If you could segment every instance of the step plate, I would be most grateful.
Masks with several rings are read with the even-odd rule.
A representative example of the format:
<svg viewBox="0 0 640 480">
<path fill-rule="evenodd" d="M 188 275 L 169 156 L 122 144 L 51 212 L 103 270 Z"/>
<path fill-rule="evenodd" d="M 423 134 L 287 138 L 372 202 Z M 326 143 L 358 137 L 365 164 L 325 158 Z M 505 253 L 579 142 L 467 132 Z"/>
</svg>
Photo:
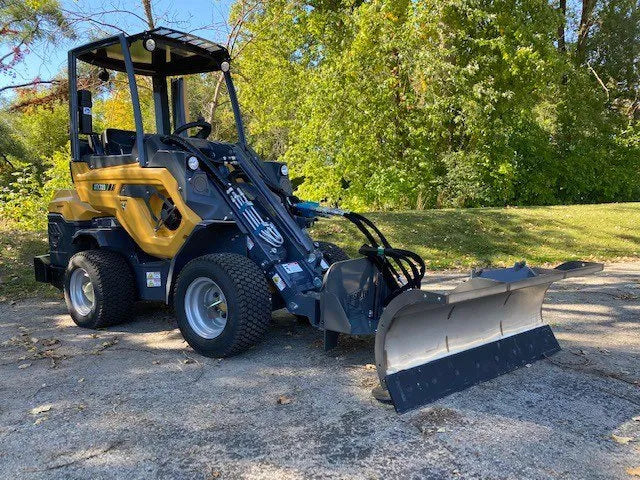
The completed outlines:
<svg viewBox="0 0 640 480">
<path fill-rule="evenodd" d="M 560 347 L 551 329 L 547 324 L 527 331 L 432 361 L 426 364 L 399 371 L 386 376 L 386 384 L 397 413 L 403 413 L 453 393 L 517 369 L 525 365 L 552 355 L 559 351 Z"/>
</svg>

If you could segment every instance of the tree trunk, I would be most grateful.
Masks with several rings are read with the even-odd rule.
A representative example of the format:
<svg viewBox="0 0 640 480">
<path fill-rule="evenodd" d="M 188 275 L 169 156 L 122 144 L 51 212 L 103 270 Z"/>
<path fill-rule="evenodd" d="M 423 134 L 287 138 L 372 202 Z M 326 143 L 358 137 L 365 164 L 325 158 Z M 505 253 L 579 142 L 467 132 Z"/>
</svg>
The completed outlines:
<svg viewBox="0 0 640 480">
<path fill-rule="evenodd" d="M 560 12 L 562 17 L 560 26 L 558 28 L 558 51 L 564 53 L 566 52 L 565 30 L 566 22 L 566 0 L 559 0 L 559 6 Z"/>
<path fill-rule="evenodd" d="M 586 59 L 586 46 L 589 31 L 593 23 L 593 12 L 595 8 L 597 0 L 582 0 L 582 8 L 576 48 L 576 61 L 579 65 L 585 63 Z"/>
<path fill-rule="evenodd" d="M 151 2 L 151 0 L 142 0 L 142 2 L 147 20 L 148 25 L 150 30 L 151 29 L 155 29 L 155 25 L 153 17 Z"/>
<path fill-rule="evenodd" d="M 214 92 L 210 110 L 209 114 L 209 118 L 208 122 L 213 125 L 216 111 L 219 103 L 219 99 L 221 88 L 224 78 L 223 72 L 220 72 L 218 78 Z"/>
</svg>

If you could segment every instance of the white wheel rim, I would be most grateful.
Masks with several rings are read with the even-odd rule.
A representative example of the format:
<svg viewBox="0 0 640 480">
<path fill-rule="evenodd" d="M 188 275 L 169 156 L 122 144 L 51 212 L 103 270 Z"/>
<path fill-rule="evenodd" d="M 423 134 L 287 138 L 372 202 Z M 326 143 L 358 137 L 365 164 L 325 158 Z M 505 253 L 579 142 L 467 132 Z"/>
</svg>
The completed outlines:
<svg viewBox="0 0 640 480">
<path fill-rule="evenodd" d="M 83 316 L 86 316 L 90 314 L 95 304 L 95 291 L 87 271 L 81 268 L 77 268 L 72 272 L 70 280 L 69 293 L 70 299 L 73 306 L 76 311 Z"/>
<path fill-rule="evenodd" d="M 218 284 L 208 277 L 198 277 L 191 282 L 186 291 L 185 298 L 185 310 L 187 321 L 194 332 L 199 336 L 206 339 L 213 339 L 221 335 L 227 323 L 228 311 L 226 298 Z"/>
</svg>

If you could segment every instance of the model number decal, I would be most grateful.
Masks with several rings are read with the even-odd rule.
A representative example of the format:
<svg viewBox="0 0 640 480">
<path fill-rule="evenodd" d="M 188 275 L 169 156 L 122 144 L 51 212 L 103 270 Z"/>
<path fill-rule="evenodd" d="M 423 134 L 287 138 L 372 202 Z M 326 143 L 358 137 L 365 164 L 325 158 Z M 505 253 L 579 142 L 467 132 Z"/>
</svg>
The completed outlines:
<svg viewBox="0 0 640 480">
<path fill-rule="evenodd" d="M 96 183 L 94 183 L 91 188 L 95 191 L 110 191 L 114 190 L 115 186 L 114 184 Z"/>
</svg>

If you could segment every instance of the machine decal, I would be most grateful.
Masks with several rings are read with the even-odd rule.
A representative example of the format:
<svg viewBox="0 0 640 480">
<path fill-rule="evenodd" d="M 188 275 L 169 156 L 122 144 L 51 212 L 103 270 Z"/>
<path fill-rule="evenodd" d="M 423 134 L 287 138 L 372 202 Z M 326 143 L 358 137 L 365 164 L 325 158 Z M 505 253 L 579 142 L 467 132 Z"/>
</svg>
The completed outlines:
<svg viewBox="0 0 640 480">
<path fill-rule="evenodd" d="M 292 262 L 283 264 L 281 265 L 288 274 L 298 273 L 303 271 L 298 262 Z"/>
<path fill-rule="evenodd" d="M 93 191 L 113 191 L 116 185 L 112 184 L 100 183 L 93 183 L 92 188 Z"/>
<path fill-rule="evenodd" d="M 146 272 L 146 281 L 147 287 L 161 287 L 161 272 L 157 271 L 148 271 L 150 272 Z"/>
<path fill-rule="evenodd" d="M 276 274 L 272 276 L 272 279 L 274 283 L 280 291 L 284 290 L 286 288 L 286 284 L 278 274 Z"/>
</svg>

